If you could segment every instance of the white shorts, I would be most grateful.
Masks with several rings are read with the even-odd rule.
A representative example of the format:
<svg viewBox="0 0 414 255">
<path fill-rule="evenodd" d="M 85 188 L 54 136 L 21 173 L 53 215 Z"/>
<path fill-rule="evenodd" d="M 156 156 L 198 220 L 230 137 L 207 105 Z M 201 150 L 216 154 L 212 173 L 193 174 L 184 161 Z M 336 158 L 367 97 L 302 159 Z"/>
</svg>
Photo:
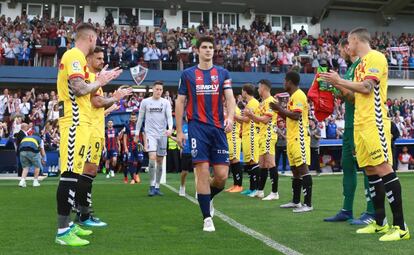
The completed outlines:
<svg viewBox="0 0 414 255">
<path fill-rule="evenodd" d="M 147 136 L 147 152 L 156 152 L 157 156 L 166 156 L 167 154 L 167 144 L 168 138 L 165 136 L 158 137 L 154 136 Z"/>
</svg>

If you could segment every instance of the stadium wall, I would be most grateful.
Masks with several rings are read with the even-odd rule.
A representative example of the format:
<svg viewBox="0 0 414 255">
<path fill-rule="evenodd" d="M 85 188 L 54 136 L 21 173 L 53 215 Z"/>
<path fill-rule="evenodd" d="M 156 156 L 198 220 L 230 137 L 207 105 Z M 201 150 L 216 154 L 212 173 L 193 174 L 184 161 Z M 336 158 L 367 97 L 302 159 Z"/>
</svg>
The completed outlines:
<svg viewBox="0 0 414 255">
<path fill-rule="evenodd" d="M 404 98 L 408 98 L 409 99 L 414 98 L 414 90 L 412 89 L 405 89 L 401 87 L 399 87 L 389 86 L 388 91 L 388 97 L 394 99 L 394 98 L 398 98 L 398 99 L 402 97 Z"/>
<path fill-rule="evenodd" d="M 322 30 L 327 28 L 347 31 L 352 29 L 356 27 L 368 27 L 371 33 L 376 31 L 383 32 L 391 32 L 394 34 L 400 34 L 404 32 L 406 33 L 413 30 L 414 24 L 414 20 L 413 16 L 405 15 L 398 15 L 395 20 L 388 26 L 383 26 L 384 22 L 379 14 L 369 13 L 363 12 L 331 10 L 327 18 L 323 19 L 321 22 L 321 26 Z"/>
<path fill-rule="evenodd" d="M 106 13 L 105 12 L 105 7 L 100 6 L 98 7 L 97 8 L 97 12 L 91 12 L 91 10 L 90 6 L 85 5 L 84 8 L 84 22 L 87 22 L 90 17 L 93 23 L 95 23 L 97 22 L 104 25 Z"/>
<path fill-rule="evenodd" d="M 12 84 L 33 85 L 38 84 L 51 85 L 56 86 L 57 69 L 53 67 L 30 67 L 8 66 L 2 66 L 0 69 L 0 85 L 3 87 L 8 87 Z M 246 72 L 232 72 L 231 75 L 234 88 L 241 88 L 246 83 L 256 83 L 261 79 L 266 79 L 270 80 L 275 88 L 283 89 L 283 87 L 285 74 L 260 73 Z M 149 70 L 143 85 L 150 85 L 157 80 L 163 80 L 166 86 L 177 87 L 182 72 L 178 71 L 167 71 Z M 125 70 L 118 79 L 112 82 L 111 84 L 116 85 L 135 84 L 129 71 Z M 300 87 L 307 89 L 313 81 L 314 75 L 312 74 L 301 74 L 301 80 Z"/>
<path fill-rule="evenodd" d="M 171 15 L 169 9 L 164 9 L 163 16 L 164 14 L 164 18 L 166 21 L 167 26 L 169 29 L 173 28 L 182 27 L 182 12 L 181 10 L 177 10 L 176 15 Z"/>
<path fill-rule="evenodd" d="M 4 2 L 0 2 L 1 7 L 0 9 L 1 15 L 6 14 L 7 17 L 11 17 L 13 21 L 16 17 L 21 15 L 22 5 L 21 3 L 16 3 L 16 4 L 15 8 L 10 8 L 9 9 L 8 4 L 5 0 Z"/>
</svg>

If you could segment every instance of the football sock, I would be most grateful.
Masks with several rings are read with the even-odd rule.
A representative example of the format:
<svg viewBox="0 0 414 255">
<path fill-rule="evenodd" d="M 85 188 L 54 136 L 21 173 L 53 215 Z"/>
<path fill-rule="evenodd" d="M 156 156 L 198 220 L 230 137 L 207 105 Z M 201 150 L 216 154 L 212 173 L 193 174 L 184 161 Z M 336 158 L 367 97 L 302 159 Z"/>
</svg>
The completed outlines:
<svg viewBox="0 0 414 255">
<path fill-rule="evenodd" d="M 234 163 L 234 170 L 236 174 L 235 175 L 236 180 L 235 185 L 242 186 L 242 182 L 243 174 L 241 164 L 240 162 L 236 162 L 238 163 Z"/>
<path fill-rule="evenodd" d="M 310 207 L 312 206 L 312 186 L 313 182 L 312 181 L 312 176 L 309 174 L 305 174 L 307 175 L 302 176 L 302 182 L 304 197 L 304 204 L 305 204 Z"/>
<path fill-rule="evenodd" d="M 123 166 L 123 170 L 124 178 L 127 178 L 128 176 L 128 166 L 125 166 L 125 163 Z"/>
<path fill-rule="evenodd" d="M 251 170 L 253 174 L 253 190 L 257 190 L 258 188 L 259 183 L 260 169 L 258 165 L 256 164 L 252 166 Z"/>
<path fill-rule="evenodd" d="M 266 183 L 268 176 L 268 169 L 266 168 L 259 168 L 260 178 L 259 176 L 259 181 L 258 190 L 263 191 L 266 184 Z"/>
<path fill-rule="evenodd" d="M 57 201 L 58 223 L 58 228 L 62 229 L 69 227 L 70 217 L 70 213 L 71 209 L 75 202 L 75 198 L 78 178 L 79 175 L 71 172 L 66 171 L 62 173 L 58 186 L 56 195 Z"/>
<path fill-rule="evenodd" d="M 385 214 L 385 190 L 383 180 L 377 175 L 372 175 L 368 176 L 368 178 L 369 182 L 371 199 L 372 199 L 375 210 L 375 219 L 377 224 L 381 226 L 385 225 L 384 224 Z"/>
<path fill-rule="evenodd" d="M 352 211 L 353 207 L 355 192 L 357 185 L 357 172 L 354 159 L 349 157 L 348 156 L 346 160 L 342 160 L 343 164 L 343 194 L 344 198 L 343 203 L 343 209 L 347 211 Z"/>
<path fill-rule="evenodd" d="M 210 217 L 211 217 L 210 212 L 210 194 L 197 194 L 197 198 L 199 202 L 199 204 L 203 217 L 203 219 Z"/>
<path fill-rule="evenodd" d="M 235 173 L 236 175 L 234 168 L 234 163 L 231 163 L 229 166 L 229 172 L 231 172 L 233 177 L 233 185 L 237 185 L 235 184 L 236 180 Z"/>
<path fill-rule="evenodd" d="M 156 187 L 155 186 L 156 178 L 155 174 L 156 176 L 156 168 L 155 170 L 156 165 L 156 161 L 154 160 L 149 160 L 148 171 L 149 169 L 150 186 Z"/>
<path fill-rule="evenodd" d="M 396 226 L 400 226 L 401 230 L 405 230 L 405 225 L 403 213 L 403 209 L 401 191 L 401 187 L 399 179 L 396 175 L 395 172 L 393 172 L 382 177 L 387 198 L 389 202 L 393 215 L 393 225 Z"/>
<path fill-rule="evenodd" d="M 164 165 L 160 164 L 157 164 L 156 169 L 156 179 L 155 188 L 159 188 L 160 187 L 160 183 L 162 175 L 162 166 Z"/>
<path fill-rule="evenodd" d="M 211 186 L 210 187 L 211 193 L 210 197 L 211 195 L 211 200 L 219 193 L 225 188 L 219 188 Z"/>
<path fill-rule="evenodd" d="M 367 212 L 373 215 L 375 214 L 375 210 L 373 204 L 370 193 L 370 190 L 368 178 L 364 171 L 364 185 L 366 201 L 367 201 L 366 210 Z"/>
<path fill-rule="evenodd" d="M 292 185 L 293 197 L 292 202 L 296 204 L 300 203 L 300 199 L 302 186 L 302 179 L 298 178 L 293 178 L 292 181 Z"/>
<path fill-rule="evenodd" d="M 254 190 L 252 189 L 254 185 L 253 182 L 253 174 L 251 168 L 253 166 L 249 165 L 244 165 L 244 171 L 248 173 L 249 177 L 249 190 Z"/>
<path fill-rule="evenodd" d="M 278 172 L 276 167 L 274 167 L 269 169 L 269 173 L 272 186 L 272 191 L 273 193 L 277 193 L 278 191 L 278 181 L 279 177 Z"/>
<path fill-rule="evenodd" d="M 136 163 L 134 162 L 128 162 L 128 171 L 130 175 L 132 181 L 134 179 L 134 175 L 136 171 Z"/>
<path fill-rule="evenodd" d="M 93 177 L 89 175 L 85 174 L 83 174 L 79 176 L 77 184 L 76 197 L 76 201 L 79 207 L 80 215 L 80 221 L 84 221 L 88 219 L 89 217 L 89 207 L 91 203 L 91 200 L 87 198 L 91 196 L 90 192 L 92 188 Z"/>
<path fill-rule="evenodd" d="M 71 221 L 70 216 L 68 216 L 58 215 L 58 234 L 61 234 L 65 232 L 69 229 L 69 222 Z"/>
</svg>

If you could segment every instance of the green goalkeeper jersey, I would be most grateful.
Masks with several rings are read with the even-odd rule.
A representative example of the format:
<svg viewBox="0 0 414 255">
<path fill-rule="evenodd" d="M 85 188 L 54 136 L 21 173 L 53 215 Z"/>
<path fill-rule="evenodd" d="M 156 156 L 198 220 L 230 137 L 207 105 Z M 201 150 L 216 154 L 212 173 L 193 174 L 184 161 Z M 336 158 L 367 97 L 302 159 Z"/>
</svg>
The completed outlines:
<svg viewBox="0 0 414 255">
<path fill-rule="evenodd" d="M 346 99 L 344 99 L 345 103 L 345 114 L 344 118 L 345 122 L 345 128 L 353 128 L 354 124 L 354 114 L 355 108 L 354 103 L 349 101 Z M 354 73 L 356 68 L 361 61 L 358 59 L 348 68 L 345 75 L 344 74 L 344 79 L 353 81 L 352 80 L 354 79 Z"/>
</svg>

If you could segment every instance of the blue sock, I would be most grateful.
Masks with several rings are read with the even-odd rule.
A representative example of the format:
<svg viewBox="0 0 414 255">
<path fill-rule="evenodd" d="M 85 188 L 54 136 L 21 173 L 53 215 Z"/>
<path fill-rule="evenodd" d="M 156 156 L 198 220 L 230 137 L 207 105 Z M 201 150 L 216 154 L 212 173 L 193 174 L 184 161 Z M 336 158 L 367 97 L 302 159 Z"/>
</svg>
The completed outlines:
<svg viewBox="0 0 414 255">
<path fill-rule="evenodd" d="M 219 188 L 211 186 L 210 185 L 211 195 L 211 200 L 219 193 L 225 188 Z"/>
<path fill-rule="evenodd" d="M 210 212 L 210 194 L 199 194 L 198 193 L 197 198 L 199 202 L 199 204 L 203 217 L 203 219 L 210 217 L 211 217 Z"/>
<path fill-rule="evenodd" d="M 136 170 L 136 166 L 135 168 L 133 163 L 130 163 L 128 166 L 128 171 L 132 180 L 134 177 L 135 172 Z"/>
</svg>

